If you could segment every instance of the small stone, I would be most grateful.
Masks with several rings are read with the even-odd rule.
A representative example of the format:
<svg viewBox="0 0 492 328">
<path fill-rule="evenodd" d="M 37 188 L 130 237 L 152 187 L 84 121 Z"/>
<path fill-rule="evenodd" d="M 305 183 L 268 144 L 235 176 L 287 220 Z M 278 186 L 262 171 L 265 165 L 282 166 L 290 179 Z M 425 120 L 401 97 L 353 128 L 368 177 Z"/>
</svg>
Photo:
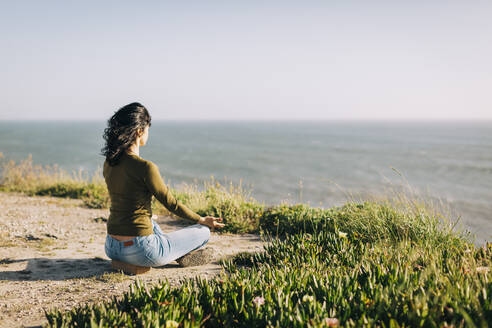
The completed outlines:
<svg viewBox="0 0 492 328">
<path fill-rule="evenodd" d="M 214 253 L 215 253 L 213 249 L 209 247 L 201 248 L 197 250 L 192 251 L 177 259 L 176 260 L 179 265 L 183 267 L 196 266 L 207 264 L 213 260 Z"/>
</svg>

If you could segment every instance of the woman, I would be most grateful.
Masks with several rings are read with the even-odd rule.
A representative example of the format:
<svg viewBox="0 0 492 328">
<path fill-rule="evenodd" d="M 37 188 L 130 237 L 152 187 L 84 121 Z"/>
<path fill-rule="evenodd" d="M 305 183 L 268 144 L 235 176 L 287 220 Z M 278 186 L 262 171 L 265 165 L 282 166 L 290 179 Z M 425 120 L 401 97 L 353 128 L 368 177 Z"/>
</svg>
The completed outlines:
<svg viewBox="0 0 492 328">
<path fill-rule="evenodd" d="M 111 200 L 110 214 L 107 224 L 107 235 L 105 245 L 106 254 L 109 258 L 134 265 L 147 267 L 163 265 L 177 259 L 179 264 L 184 265 L 182 260 L 193 256 L 188 253 L 205 245 L 210 237 L 210 228 L 218 228 L 223 227 L 222 218 L 218 218 L 209 216 L 203 217 L 194 212 L 175 199 L 163 181 L 156 164 L 139 156 L 139 146 L 144 146 L 148 138 L 148 130 L 151 125 L 151 117 L 144 106 L 135 102 L 120 108 L 108 121 L 108 126 L 104 131 L 104 137 L 106 144 L 102 152 L 106 159 L 104 163 L 103 172 Z M 179 230 L 168 233 L 163 233 L 159 226 L 152 218 L 151 200 L 154 195 L 169 211 L 179 216 L 193 220 L 198 223 Z M 204 264 L 206 256 L 202 254 L 190 262 L 194 264 Z"/>
</svg>

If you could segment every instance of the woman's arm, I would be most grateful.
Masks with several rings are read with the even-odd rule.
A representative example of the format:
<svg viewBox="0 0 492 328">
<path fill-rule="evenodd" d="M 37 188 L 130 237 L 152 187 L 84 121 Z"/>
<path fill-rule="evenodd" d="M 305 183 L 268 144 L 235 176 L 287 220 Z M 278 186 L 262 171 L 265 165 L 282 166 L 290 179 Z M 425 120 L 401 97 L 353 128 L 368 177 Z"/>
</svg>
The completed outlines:
<svg viewBox="0 0 492 328">
<path fill-rule="evenodd" d="M 171 212 L 181 217 L 193 220 L 201 224 L 206 225 L 212 228 L 225 226 L 219 222 L 223 219 L 209 216 L 203 217 L 194 212 L 176 199 L 171 193 L 165 184 L 161 176 L 157 165 L 149 161 L 144 179 L 146 185 L 153 195 Z"/>
<path fill-rule="evenodd" d="M 225 224 L 218 222 L 222 222 L 222 218 L 220 218 L 209 216 L 205 216 L 207 217 L 202 217 L 198 222 L 198 223 L 209 226 L 211 228 L 220 228 L 224 226 Z"/>
</svg>

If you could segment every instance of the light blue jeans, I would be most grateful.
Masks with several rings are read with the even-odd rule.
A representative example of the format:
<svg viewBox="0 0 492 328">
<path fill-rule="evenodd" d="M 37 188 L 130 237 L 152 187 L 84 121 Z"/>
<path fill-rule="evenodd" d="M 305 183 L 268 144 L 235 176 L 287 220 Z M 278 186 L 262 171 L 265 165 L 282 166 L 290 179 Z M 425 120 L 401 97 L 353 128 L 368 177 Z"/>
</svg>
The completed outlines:
<svg viewBox="0 0 492 328">
<path fill-rule="evenodd" d="M 208 241 L 210 237 L 210 227 L 200 224 L 196 224 L 168 233 L 164 233 L 155 221 L 151 219 L 153 226 L 153 234 L 146 236 L 140 236 L 133 238 L 128 241 L 120 241 L 113 238 L 108 234 L 105 243 L 105 251 L 107 256 L 112 259 L 140 266 L 159 266 L 164 265 L 188 253 L 205 245 Z M 130 244 L 130 240 L 133 241 L 133 244 L 125 247 L 123 243 Z"/>
</svg>

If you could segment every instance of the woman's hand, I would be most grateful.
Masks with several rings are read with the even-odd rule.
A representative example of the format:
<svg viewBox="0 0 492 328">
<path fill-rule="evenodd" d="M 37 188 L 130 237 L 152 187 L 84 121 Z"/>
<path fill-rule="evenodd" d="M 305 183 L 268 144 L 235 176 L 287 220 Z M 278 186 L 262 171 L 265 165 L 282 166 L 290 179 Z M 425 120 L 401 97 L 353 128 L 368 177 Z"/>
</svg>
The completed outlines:
<svg viewBox="0 0 492 328">
<path fill-rule="evenodd" d="M 221 228 L 225 226 L 225 224 L 218 222 L 222 222 L 222 220 L 224 219 L 215 217 L 209 216 L 205 216 L 207 217 L 201 217 L 201 219 L 197 222 L 199 223 L 207 226 L 211 228 Z"/>
</svg>

